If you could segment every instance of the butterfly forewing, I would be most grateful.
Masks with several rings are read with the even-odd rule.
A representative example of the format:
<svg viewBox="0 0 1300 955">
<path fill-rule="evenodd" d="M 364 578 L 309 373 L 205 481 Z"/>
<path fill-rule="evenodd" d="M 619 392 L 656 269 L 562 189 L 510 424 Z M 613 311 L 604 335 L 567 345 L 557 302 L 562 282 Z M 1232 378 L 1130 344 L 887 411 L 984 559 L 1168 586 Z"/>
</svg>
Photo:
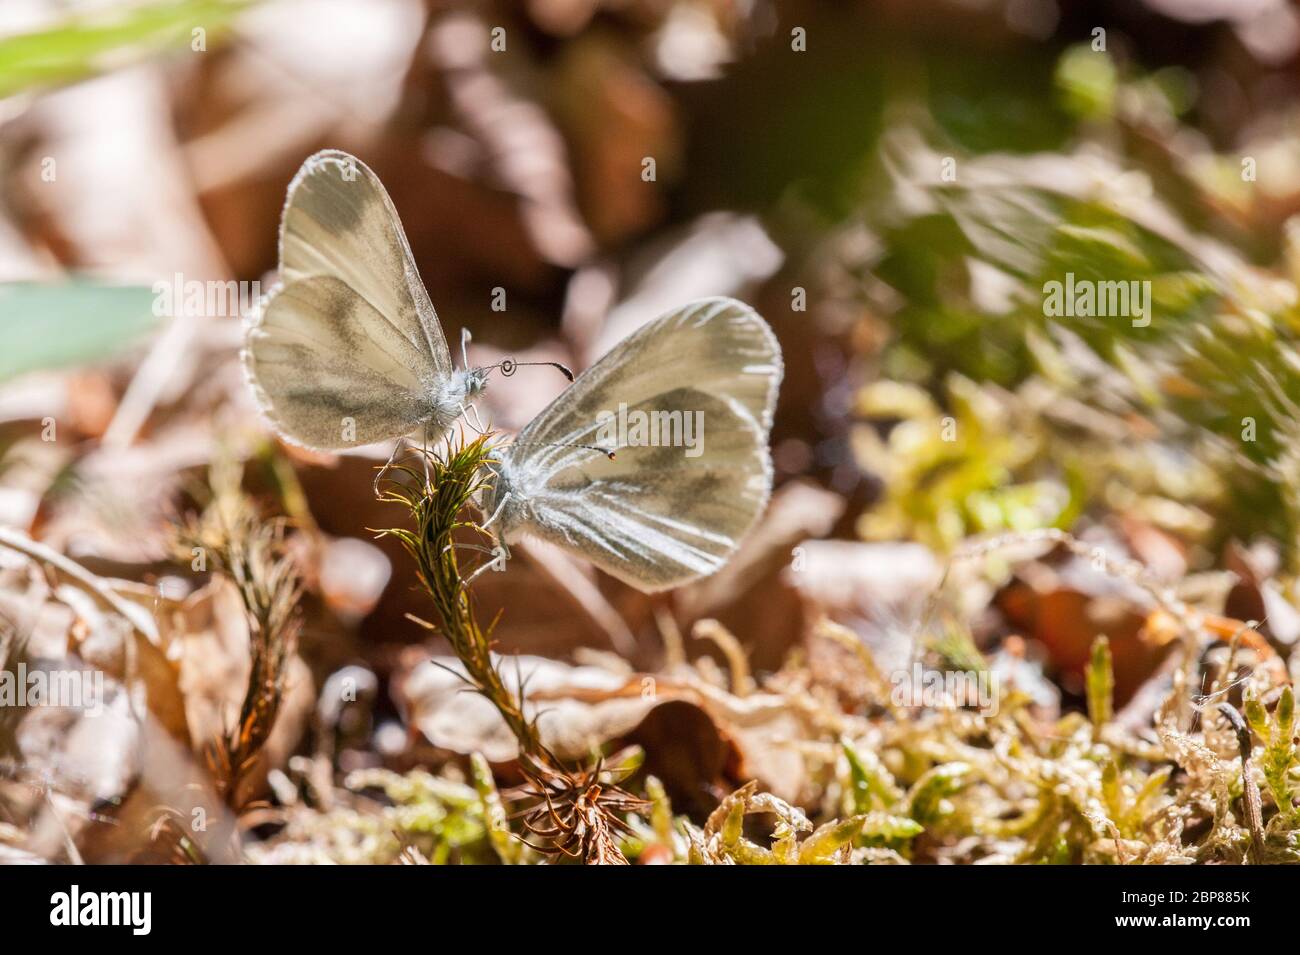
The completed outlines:
<svg viewBox="0 0 1300 955">
<path fill-rule="evenodd" d="M 631 404 L 651 400 L 677 385 L 692 385 L 727 400 L 758 429 L 769 430 L 782 370 L 779 345 L 765 322 L 748 306 L 730 298 L 710 298 L 690 303 L 644 325 L 600 359 L 525 428 L 518 439 L 522 443 L 562 443 L 563 435 L 594 419 L 603 410 L 617 409 L 619 401 Z"/>
<path fill-rule="evenodd" d="M 290 440 L 312 447 L 333 448 L 400 437 L 420 426 L 429 416 L 427 396 L 453 372 L 446 341 L 415 267 L 397 213 L 377 176 L 359 160 L 340 152 L 322 152 L 307 160 L 291 184 L 282 220 L 280 284 L 272 291 L 248 330 L 244 362 L 265 413 Z"/>
</svg>

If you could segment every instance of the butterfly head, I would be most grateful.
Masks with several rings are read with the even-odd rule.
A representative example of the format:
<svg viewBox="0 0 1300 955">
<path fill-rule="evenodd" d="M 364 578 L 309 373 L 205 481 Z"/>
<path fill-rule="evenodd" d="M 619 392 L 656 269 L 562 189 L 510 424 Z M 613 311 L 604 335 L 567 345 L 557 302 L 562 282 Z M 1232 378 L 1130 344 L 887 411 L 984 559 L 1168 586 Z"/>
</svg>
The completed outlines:
<svg viewBox="0 0 1300 955">
<path fill-rule="evenodd" d="M 472 367 L 454 372 L 454 378 L 460 379 L 457 383 L 464 396 L 464 401 L 468 403 L 474 399 L 486 389 L 490 368 Z"/>
<path fill-rule="evenodd" d="M 457 412 L 476 398 L 486 389 L 489 369 L 478 367 L 456 369 L 435 391 L 433 402 L 441 409 Z"/>
<path fill-rule="evenodd" d="M 486 386 L 487 370 L 481 368 L 457 369 L 448 377 L 433 385 L 428 395 L 427 424 L 438 434 L 445 433 L 463 414 L 477 396 L 483 392 Z"/>
</svg>

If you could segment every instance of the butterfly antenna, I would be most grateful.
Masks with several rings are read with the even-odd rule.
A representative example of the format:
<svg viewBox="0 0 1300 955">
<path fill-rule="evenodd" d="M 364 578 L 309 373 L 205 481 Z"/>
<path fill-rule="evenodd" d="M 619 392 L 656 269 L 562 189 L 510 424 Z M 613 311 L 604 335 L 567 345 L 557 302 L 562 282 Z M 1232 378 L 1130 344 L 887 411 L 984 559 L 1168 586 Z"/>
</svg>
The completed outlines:
<svg viewBox="0 0 1300 955">
<path fill-rule="evenodd" d="M 599 453 L 606 456 L 611 461 L 616 459 L 616 450 L 597 446 L 573 443 L 554 443 L 546 442 L 536 443 L 532 442 L 524 443 L 515 442 L 509 447 L 557 447 L 587 450 Z"/>
<path fill-rule="evenodd" d="M 548 366 L 558 369 L 572 383 L 575 379 L 573 372 L 566 366 L 561 363 L 552 361 L 518 362 L 512 358 L 506 358 L 495 364 L 486 367 L 499 370 L 503 377 L 511 377 L 519 367 L 530 366 Z"/>
<path fill-rule="evenodd" d="M 462 327 L 461 344 L 463 364 L 463 368 L 467 369 L 470 367 L 468 357 L 467 347 L 472 338 L 471 331 L 466 327 Z"/>
</svg>

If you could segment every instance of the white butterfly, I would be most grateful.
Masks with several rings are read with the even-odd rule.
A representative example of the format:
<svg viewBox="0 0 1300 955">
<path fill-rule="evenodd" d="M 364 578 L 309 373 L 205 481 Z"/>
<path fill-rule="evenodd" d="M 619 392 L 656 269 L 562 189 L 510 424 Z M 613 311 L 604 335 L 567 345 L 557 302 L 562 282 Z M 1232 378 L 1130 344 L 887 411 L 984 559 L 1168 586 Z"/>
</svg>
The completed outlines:
<svg viewBox="0 0 1300 955">
<path fill-rule="evenodd" d="M 429 442 L 439 440 L 485 387 L 489 370 L 499 367 L 508 375 L 516 365 L 511 359 L 490 367 L 469 367 L 462 337 L 463 368 L 454 369 L 445 336 L 418 272 L 394 205 L 376 175 L 363 163 L 343 151 L 319 152 L 306 160 L 290 184 L 280 228 L 280 280 L 247 327 L 243 360 L 250 384 L 266 417 L 286 439 L 309 448 L 330 450 L 400 438 L 422 427 Z"/>
<path fill-rule="evenodd" d="M 515 442 L 495 451 L 494 477 L 481 505 L 506 546 L 527 533 L 580 554 L 605 571 L 645 592 L 665 590 L 715 572 L 725 563 L 766 506 L 773 485 L 768 436 L 783 366 L 778 340 L 761 317 L 745 304 L 724 297 L 696 301 L 666 314 L 630 335 L 579 377 L 522 431 Z M 698 425 L 698 449 L 667 442 L 648 443 L 625 427 L 632 440 L 610 447 L 608 432 L 626 421 L 667 423 L 670 437 L 683 437 L 688 414 Z"/>
</svg>

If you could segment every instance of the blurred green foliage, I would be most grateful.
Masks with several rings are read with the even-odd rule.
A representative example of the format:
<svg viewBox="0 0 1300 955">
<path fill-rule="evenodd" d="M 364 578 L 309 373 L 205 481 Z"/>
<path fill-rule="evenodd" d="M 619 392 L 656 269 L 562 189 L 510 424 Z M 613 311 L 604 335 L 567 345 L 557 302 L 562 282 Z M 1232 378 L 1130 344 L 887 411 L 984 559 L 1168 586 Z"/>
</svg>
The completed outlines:
<svg viewBox="0 0 1300 955">
<path fill-rule="evenodd" d="M 214 39 L 228 26 L 232 17 L 250 5 L 253 0 L 163 0 L 126 7 L 109 13 L 71 17 L 50 29 L 0 39 L 0 97 L 9 96 L 32 87 L 74 80 L 165 49 L 191 48 L 195 30 L 203 29 L 205 43 Z"/>
<path fill-rule="evenodd" d="M 143 341 L 159 322 L 153 312 L 154 293 L 148 288 L 136 286 L 113 286 L 87 281 L 54 284 L 24 283 L 0 284 L 0 382 L 29 371 L 99 362 Z"/>
<path fill-rule="evenodd" d="M 1013 124 L 991 121 L 976 149 L 937 114 L 891 130 L 879 147 L 889 182 L 863 184 L 864 209 L 880 243 L 870 271 L 885 283 L 887 296 L 864 290 L 868 308 L 888 321 L 894 336 L 880 363 L 885 377 L 919 388 L 902 411 L 869 387 L 857 411 L 884 437 L 858 436 L 858 459 L 886 480 L 886 500 L 859 525 L 868 537 L 912 536 L 946 547 L 973 531 L 1068 525 L 1091 508 L 1136 510 L 1214 550 L 1226 539 L 1276 538 L 1294 573 L 1300 536 L 1300 301 L 1292 262 L 1300 261 L 1297 229 L 1288 229 L 1276 267 L 1263 271 L 1206 216 L 1214 201 L 1183 163 L 1138 141 L 1136 129 L 1173 135 L 1190 101 L 1186 74 L 1175 68 L 1144 74 L 1084 45 L 1063 50 L 1056 65 L 1048 114 L 1069 118 L 1073 130 L 1058 148 L 1026 152 Z M 1048 305 L 1054 283 L 1137 283 L 1151 295 L 1147 315 L 1063 315 Z"/>
</svg>

